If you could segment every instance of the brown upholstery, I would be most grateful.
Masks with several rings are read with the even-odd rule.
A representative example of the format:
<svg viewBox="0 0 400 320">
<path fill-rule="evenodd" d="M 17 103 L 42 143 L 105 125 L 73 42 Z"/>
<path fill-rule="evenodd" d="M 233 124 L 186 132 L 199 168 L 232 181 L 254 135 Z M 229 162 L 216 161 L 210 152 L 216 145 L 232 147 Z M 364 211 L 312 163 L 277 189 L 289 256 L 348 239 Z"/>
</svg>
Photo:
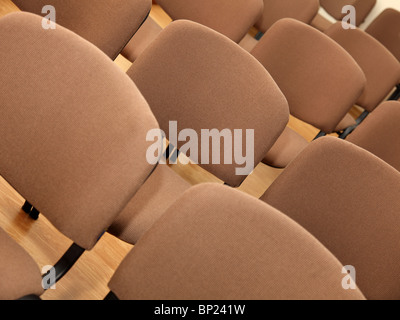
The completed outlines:
<svg viewBox="0 0 400 320">
<path fill-rule="evenodd" d="M 159 127 L 145 100 L 131 80 L 105 55 L 93 45 L 60 26 L 55 30 L 44 30 L 41 25 L 41 17 L 28 13 L 14 13 L 0 19 L 0 37 L 2 41 L 0 52 L 0 84 L 2 91 L 0 98 L 0 173 L 18 192 L 41 212 L 62 232 L 83 248 L 90 249 L 104 230 L 110 226 L 112 222 L 147 178 L 154 167 L 146 161 L 146 152 L 151 143 L 146 143 L 146 136 L 149 129 Z"/>
<path fill-rule="evenodd" d="M 191 185 L 174 172 L 166 165 L 159 164 L 154 172 L 131 200 L 113 224 L 108 230 L 112 234 L 120 239 L 132 244 L 135 244 L 150 227 L 157 221 L 170 205 L 174 203 L 176 199 L 180 197 Z"/>
<path fill-rule="evenodd" d="M 356 11 L 356 25 L 358 26 L 363 23 L 368 15 L 372 10 L 376 4 L 377 0 L 320 0 L 321 6 L 333 17 L 337 20 L 342 20 L 347 14 L 342 14 L 342 8 L 347 5 L 351 5 L 355 7 Z"/>
<path fill-rule="evenodd" d="M 264 66 L 272 76 L 288 100 L 291 114 L 300 119 L 318 128 L 326 133 L 331 133 L 351 108 L 363 91 L 365 84 L 365 77 L 361 69 L 350 55 L 334 41 L 319 31 L 305 24 L 293 19 L 281 19 L 268 30 L 255 48 L 252 53 Z"/>
<path fill-rule="evenodd" d="M 130 61 L 134 62 L 137 58 L 149 45 L 153 41 L 154 41 L 159 34 L 163 29 L 149 16 L 147 19 L 122 51 L 121 54 Z"/>
<path fill-rule="evenodd" d="M 283 131 L 288 121 L 288 110 L 287 101 L 272 78 L 254 57 L 224 36 L 208 28 L 193 22 L 180 20 L 172 22 L 136 61 L 128 72 L 146 99 L 165 133 L 169 138 L 169 121 L 177 121 L 178 131 L 188 128 L 193 129 L 201 138 L 201 130 L 207 130 L 244 129 L 243 140 L 247 129 L 254 129 L 254 160 L 257 165 Z M 221 154 L 221 164 L 201 164 L 202 167 L 230 185 L 235 187 L 241 184 L 245 177 L 236 175 L 236 167 L 242 167 L 233 161 L 233 165 L 225 164 Z M 224 139 L 221 139 L 221 151 L 224 146 Z M 187 142 L 178 142 L 179 148 Z M 210 156 L 212 151 L 210 142 Z"/>
<path fill-rule="evenodd" d="M 288 164 L 300 154 L 308 145 L 308 141 L 306 140 L 300 135 L 288 127 L 286 127 L 284 131 L 277 141 L 264 158 L 262 162 L 270 166 L 277 168 L 286 168 Z"/>
<path fill-rule="evenodd" d="M 97 46 L 107 54 L 110 58 L 115 59 L 124 47 L 139 28 L 146 18 L 150 11 L 152 4 L 150 0 L 69 0 L 12 0 L 21 10 L 31 12 L 43 16 L 42 11 L 43 6 L 48 5 L 54 6 L 56 10 L 56 22 L 61 25 L 75 32 Z"/>
<path fill-rule="evenodd" d="M 370 24 L 365 31 L 375 38 L 390 50 L 395 57 L 400 61 L 400 12 L 396 10 L 390 8 L 385 10 Z"/>
<path fill-rule="evenodd" d="M 30 295 L 40 296 L 44 290 L 41 284 L 42 282 L 40 271 L 37 265 L 25 250 L 9 237 L 0 227 L 0 300 L 15 300 Z"/>
<path fill-rule="evenodd" d="M 250 300 L 287 299 L 363 299 L 363 295 L 357 290 L 344 291 L 341 285 L 343 276 L 341 263 L 306 231 L 277 210 L 248 195 L 225 186 L 214 184 L 204 184 L 188 190 L 142 238 L 123 262 L 109 283 L 109 287 L 120 299 L 143 300 Z"/>
<path fill-rule="evenodd" d="M 390 101 L 382 104 L 361 123 L 357 128 L 347 139 L 357 145 L 373 153 L 400 171 L 400 148 L 398 144 L 400 133 L 400 128 L 399 124 L 400 118 L 400 102 L 396 101 Z"/>
<path fill-rule="evenodd" d="M 271 27 L 274 23 L 283 18 L 292 18 L 303 22 L 309 24 L 317 14 L 320 6 L 319 4 L 319 0 L 264 0 L 264 9 L 262 17 L 255 25 L 260 31 L 265 32 Z"/>
<path fill-rule="evenodd" d="M 399 228 L 400 222 L 400 173 L 384 162 L 370 153 L 348 142 L 332 137 L 325 137 L 315 141 L 293 161 L 267 191 L 261 199 L 291 217 L 312 234 L 336 256 L 342 264 L 354 266 L 356 271 L 356 284 L 368 299 L 400 299 L 400 252 L 399 248 L 400 238 Z"/>
<path fill-rule="evenodd" d="M 400 63 L 384 46 L 371 36 L 360 29 L 352 29 L 344 30 L 340 21 L 328 29 L 325 33 L 333 39 L 349 52 L 361 68 L 366 76 L 367 82 L 364 92 L 357 101 L 358 105 L 371 112 L 382 102 L 400 81 Z"/>
<path fill-rule="evenodd" d="M 193 21 L 202 24 L 215 30 L 225 35 L 237 43 L 245 36 L 248 31 L 256 22 L 261 16 L 263 8 L 263 0 L 217 0 L 159 0 L 157 2 L 169 15 L 173 20 L 184 19 Z"/>
<path fill-rule="evenodd" d="M 356 125 L 356 122 L 354 118 L 348 113 L 342 120 L 338 125 L 335 130 L 335 132 L 340 132 L 348 128 L 349 127 Z"/>
<path fill-rule="evenodd" d="M 319 30 L 323 32 L 330 27 L 333 23 L 324 16 L 321 15 L 323 14 L 318 13 L 314 18 L 310 24 L 310 25 Z"/>
</svg>

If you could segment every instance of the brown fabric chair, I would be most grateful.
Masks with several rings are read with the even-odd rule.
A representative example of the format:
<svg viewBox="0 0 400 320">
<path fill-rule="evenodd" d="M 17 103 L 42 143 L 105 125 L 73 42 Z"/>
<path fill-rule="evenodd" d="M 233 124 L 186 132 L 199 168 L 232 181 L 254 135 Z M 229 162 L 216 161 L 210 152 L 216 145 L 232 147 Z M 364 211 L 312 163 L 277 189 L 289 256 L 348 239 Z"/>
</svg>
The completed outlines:
<svg viewBox="0 0 400 320">
<path fill-rule="evenodd" d="M 400 235 L 398 228 L 400 221 L 400 173 L 386 163 L 370 153 L 348 142 L 332 137 L 324 137 L 314 142 L 292 162 L 261 198 L 262 200 L 288 215 L 312 234 L 345 265 L 354 266 L 356 271 L 356 283 L 367 299 L 400 299 L 400 253 L 399 249 Z"/>
<path fill-rule="evenodd" d="M 324 133 L 328 134 L 333 132 L 363 92 L 366 82 L 364 73 L 351 56 L 340 46 L 334 41 L 319 31 L 301 22 L 291 19 L 281 19 L 268 30 L 251 53 L 260 61 L 272 76 L 288 100 L 290 111 L 292 115 L 316 127 Z M 298 144 L 297 151 L 302 150 L 303 139 L 299 138 L 293 141 L 291 145 Z M 272 154 L 266 156 L 265 160 L 270 159 L 266 164 L 273 164 Z M 290 147 L 289 143 L 284 141 L 277 145 Z M 296 156 L 296 151 L 291 153 Z"/>
<path fill-rule="evenodd" d="M 387 49 L 391 51 L 394 56 L 400 61 L 400 12 L 396 10 L 390 8 L 385 10 L 370 24 L 365 31 L 375 38 L 384 45 Z"/>
<path fill-rule="evenodd" d="M 347 140 L 371 152 L 391 165 L 399 171 L 400 171 L 400 149 L 398 146 L 398 138 L 400 134 L 399 122 L 400 118 L 400 101 L 389 101 L 382 104 L 373 112 L 348 136 Z"/>
<path fill-rule="evenodd" d="M 320 0 L 321 6 L 333 17 L 337 20 L 341 20 L 347 15 L 342 13 L 343 7 L 347 5 L 351 5 L 355 7 L 356 11 L 356 26 L 361 25 L 372 10 L 376 4 L 377 0 Z"/>
<path fill-rule="evenodd" d="M 400 81 L 400 63 L 384 46 L 371 36 L 360 29 L 352 29 L 344 30 L 340 21 L 328 29 L 325 33 L 349 52 L 361 68 L 366 76 L 367 81 L 365 89 L 362 95 L 358 98 L 357 104 L 369 112 L 371 112 L 389 95 Z"/>
<path fill-rule="evenodd" d="M 171 23 L 135 62 L 128 73 L 145 97 L 159 122 L 162 130 L 170 137 L 169 128 L 169 121 L 177 121 L 178 130 L 192 128 L 201 138 L 201 130 L 216 129 L 220 131 L 224 129 L 255 129 L 254 165 L 261 162 L 263 156 L 274 143 L 283 130 L 288 121 L 288 112 L 287 101 L 271 77 L 255 58 L 224 36 L 211 29 L 193 22 L 181 20 Z M 166 208 L 190 186 L 169 169 L 161 166 L 156 169 L 155 176 L 149 179 L 136 197 L 142 200 L 133 199 L 108 231 L 125 241 L 134 245 L 143 234 L 164 212 Z M 237 164 L 223 164 L 199 164 L 204 168 L 231 186 L 239 186 L 247 176 L 236 175 Z M 201 143 L 199 139 L 199 161 L 202 155 Z M 186 142 L 180 141 L 176 147 L 180 148 Z M 225 146 L 221 138 L 221 155 Z M 212 154 L 210 142 L 209 154 Z"/>
<path fill-rule="evenodd" d="M 14 241 L 9 237 L 5 231 L 0 228 L 0 254 L 1 258 L 0 263 L 0 300 L 14 300 L 23 298 L 29 296 L 34 296 L 38 297 L 45 291 L 41 285 L 42 281 L 40 271 L 37 265 L 25 250 L 24 250 Z"/>
<path fill-rule="evenodd" d="M 288 121 L 288 112 L 287 101 L 272 78 L 256 59 L 227 38 L 211 29 L 190 21 L 175 21 L 168 26 L 144 53 L 135 62 L 127 73 L 135 83 L 146 99 L 160 124 L 161 128 L 169 138 L 169 121 L 177 121 L 178 129 L 192 128 L 201 138 L 201 130 L 246 129 L 253 129 L 255 134 L 255 152 L 254 163 L 258 164 L 282 132 Z M 232 165 L 200 164 L 205 169 L 233 187 L 239 186 L 247 176 L 236 175 L 237 163 Z M 178 141 L 178 149 L 187 141 Z M 221 151 L 225 145 L 221 140 Z M 202 150 L 198 151 L 200 160 Z M 212 154 L 211 143 L 209 155 Z"/>
<path fill-rule="evenodd" d="M 0 82 L 3 92 L 0 98 L 0 151 L 0 174 L 26 199 L 49 219 L 57 229 L 74 241 L 74 248 L 91 249 L 155 168 L 146 161 L 146 152 L 150 143 L 145 142 L 148 130 L 159 127 L 145 100 L 129 77 L 96 47 L 65 28 L 58 26 L 56 30 L 44 30 L 41 25 L 41 17 L 28 13 L 14 13 L 6 16 L 0 20 L 0 37 L 2 41 L 0 52 L 1 69 Z"/>
<path fill-rule="evenodd" d="M 210 184 L 204 184 L 188 190 L 142 238 L 122 263 L 109 283 L 109 287 L 117 298 L 127 300 L 208 300 L 329 299 L 365 299 L 359 290 L 344 290 L 341 285 L 343 277 L 342 266 L 333 255 L 305 230 L 283 214 L 255 198 L 225 186 Z M 167 238 L 168 245 L 161 245 Z"/>
<path fill-rule="evenodd" d="M 303 22 L 309 24 L 317 14 L 319 9 L 320 5 L 318 0 L 264 0 L 264 7 L 263 14 L 261 18 L 255 25 L 261 32 L 265 33 L 274 23 L 283 18 L 292 18 Z"/>
<path fill-rule="evenodd" d="M 213 0 L 161 0 L 157 2 L 173 20 L 183 19 L 193 21 L 199 23 L 217 31 L 225 35 L 237 43 L 246 35 L 249 30 L 258 20 L 262 13 L 263 7 L 263 0 L 221 0 L 217 1 Z"/>
<path fill-rule="evenodd" d="M 152 3 L 150 0 L 96 0 L 95 2 L 91 0 L 53 0 L 49 1 L 45 0 L 12 0 L 21 10 L 41 15 L 42 9 L 45 5 L 51 5 L 55 7 L 56 11 L 56 23 L 71 30 L 97 46 L 111 58 L 115 59 L 139 28 L 149 14 Z"/>
</svg>

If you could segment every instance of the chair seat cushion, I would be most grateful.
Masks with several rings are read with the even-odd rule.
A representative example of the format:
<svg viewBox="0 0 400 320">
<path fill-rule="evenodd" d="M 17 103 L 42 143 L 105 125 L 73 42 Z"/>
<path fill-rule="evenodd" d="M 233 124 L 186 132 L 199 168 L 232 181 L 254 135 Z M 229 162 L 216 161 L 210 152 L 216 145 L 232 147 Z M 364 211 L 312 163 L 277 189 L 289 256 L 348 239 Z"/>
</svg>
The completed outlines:
<svg viewBox="0 0 400 320">
<path fill-rule="evenodd" d="M 182 178 L 166 165 L 158 165 L 153 173 L 121 213 L 108 231 L 122 240 L 134 245 L 149 228 L 157 221 L 173 202 L 183 194 L 191 185 Z"/>
<path fill-rule="evenodd" d="M 296 132 L 288 127 L 286 128 L 273 147 L 272 147 L 263 160 L 263 163 L 273 167 L 280 168 L 284 168 L 300 154 L 308 145 L 308 141 Z"/>
</svg>

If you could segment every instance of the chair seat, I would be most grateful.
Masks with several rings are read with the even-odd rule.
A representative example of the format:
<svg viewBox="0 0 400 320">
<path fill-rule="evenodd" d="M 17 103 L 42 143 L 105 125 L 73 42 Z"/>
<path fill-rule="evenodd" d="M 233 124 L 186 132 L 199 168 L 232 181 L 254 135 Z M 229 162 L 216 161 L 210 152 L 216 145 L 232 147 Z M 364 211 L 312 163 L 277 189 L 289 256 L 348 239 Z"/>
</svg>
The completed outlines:
<svg viewBox="0 0 400 320">
<path fill-rule="evenodd" d="M 340 132 L 351 126 L 356 125 L 355 119 L 348 113 L 338 125 L 335 130 L 335 132 Z"/>
<path fill-rule="evenodd" d="M 27 252 L 8 236 L 6 232 L 0 228 L 0 296 L 0 300 L 15 300 L 30 295 L 35 295 L 40 296 L 44 291 L 44 290 L 41 284 L 41 276 L 40 271 L 37 265 Z"/>
<path fill-rule="evenodd" d="M 134 36 L 126 46 L 121 53 L 124 57 L 128 59 L 129 61 L 134 62 L 140 55 L 152 42 L 159 34 L 163 29 L 149 16 L 146 21 L 142 25 Z"/>
<path fill-rule="evenodd" d="M 267 154 L 263 160 L 263 163 L 273 167 L 280 168 L 284 168 L 300 154 L 309 144 L 307 140 L 297 133 L 288 127 L 286 127 L 284 131 L 274 145 Z"/>
<path fill-rule="evenodd" d="M 181 196 L 181 194 L 192 186 L 166 165 L 158 165 L 154 172 L 136 194 L 118 217 L 108 231 L 120 239 L 134 245 L 149 228 L 160 218 L 167 208 Z"/>
</svg>

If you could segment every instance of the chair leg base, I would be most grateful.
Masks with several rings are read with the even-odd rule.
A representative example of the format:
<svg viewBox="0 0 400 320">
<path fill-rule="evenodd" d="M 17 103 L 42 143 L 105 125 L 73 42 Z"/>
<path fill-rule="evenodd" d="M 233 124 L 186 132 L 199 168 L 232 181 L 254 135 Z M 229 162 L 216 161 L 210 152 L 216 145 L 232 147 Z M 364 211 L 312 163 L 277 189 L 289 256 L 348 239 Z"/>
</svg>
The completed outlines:
<svg viewBox="0 0 400 320">
<path fill-rule="evenodd" d="M 28 201 L 25 201 L 24 206 L 23 204 L 22 209 L 25 213 L 30 214 L 31 211 L 33 207 Z"/>
<path fill-rule="evenodd" d="M 39 218 L 40 212 L 35 208 L 27 201 L 26 200 L 23 206 L 22 205 L 22 210 L 27 214 L 34 220 L 37 220 Z"/>
<path fill-rule="evenodd" d="M 33 207 L 30 213 L 29 214 L 30 218 L 34 220 L 38 220 L 40 213 L 37 209 Z"/>
</svg>

